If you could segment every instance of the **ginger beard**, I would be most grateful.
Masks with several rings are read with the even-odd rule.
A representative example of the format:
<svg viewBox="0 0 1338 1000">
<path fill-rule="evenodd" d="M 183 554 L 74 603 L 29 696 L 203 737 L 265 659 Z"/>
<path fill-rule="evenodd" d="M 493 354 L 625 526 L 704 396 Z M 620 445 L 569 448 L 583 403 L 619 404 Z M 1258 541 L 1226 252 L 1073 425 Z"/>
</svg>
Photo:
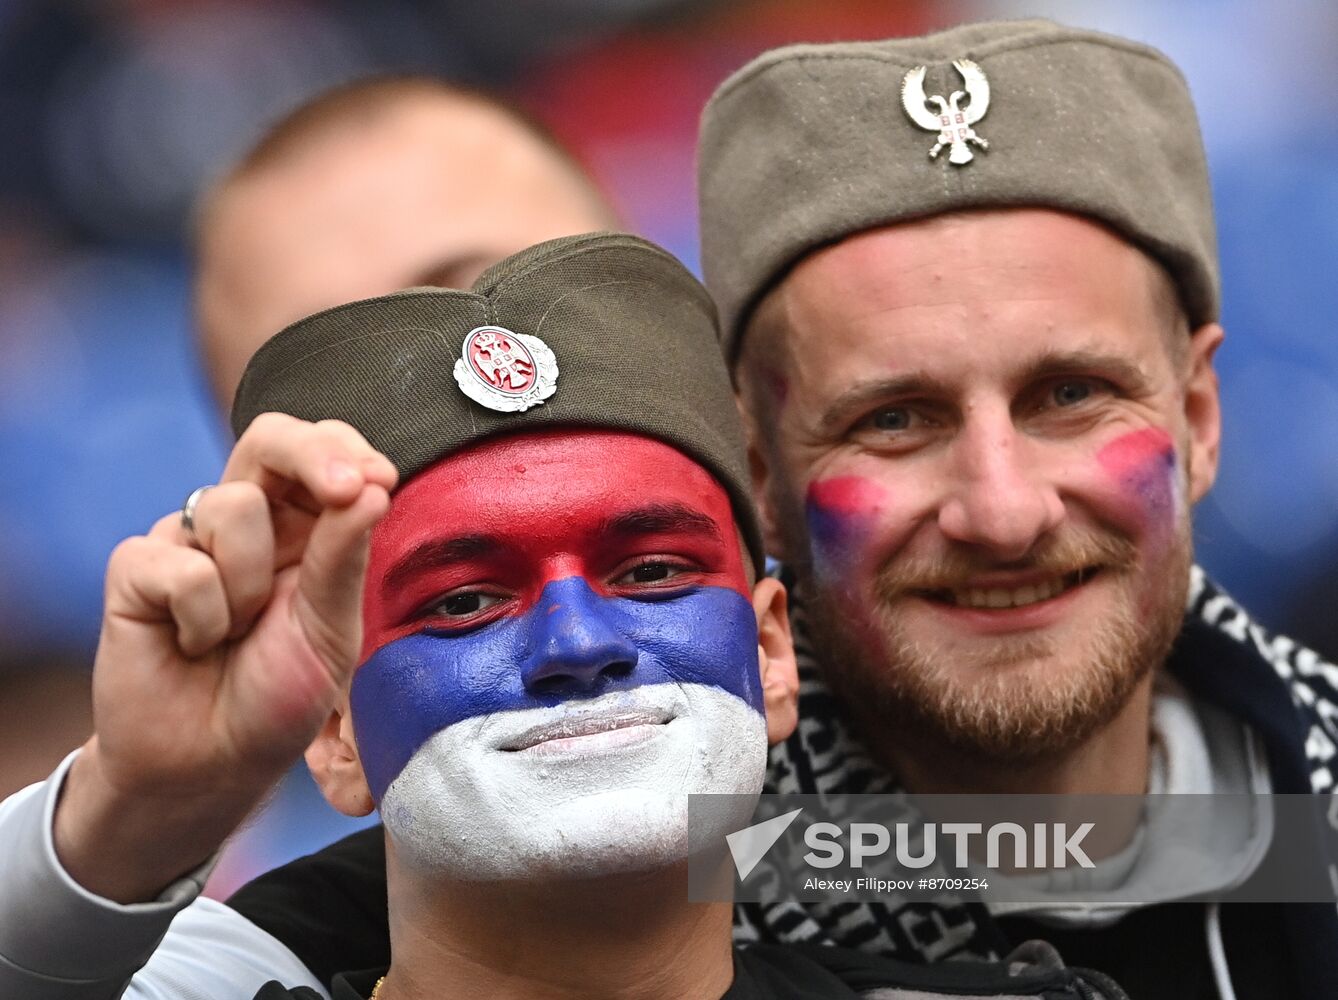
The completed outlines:
<svg viewBox="0 0 1338 1000">
<path fill-rule="evenodd" d="M 1065 579 L 1071 588 L 1055 599 L 1073 603 L 1063 620 L 1050 627 L 982 635 L 956 631 L 924 605 L 945 601 L 973 575 L 1004 568 L 983 553 L 952 544 L 934 559 L 896 554 L 862 572 L 859 565 L 866 546 L 877 543 L 875 520 L 857 497 L 869 484 L 835 484 L 810 488 L 805 511 L 785 520 L 804 531 L 785 537 L 786 551 L 804 554 L 794 568 L 809 611 L 806 621 L 827 680 L 872 745 L 915 741 L 970 759 L 1023 765 L 1072 750 L 1113 719 L 1148 672 L 1165 661 L 1182 622 L 1193 556 L 1185 485 L 1187 474 L 1164 432 L 1150 429 L 1123 436 L 1100 451 L 1098 462 L 1129 518 L 1121 528 L 1113 524 L 1063 525 L 1008 569 L 1037 571 Z"/>
<path fill-rule="evenodd" d="M 373 538 L 365 611 L 368 632 L 351 696 L 354 726 L 362 764 L 397 857 L 406 866 L 439 878 L 466 880 L 594 877 L 666 867 L 689 857 L 688 794 L 699 793 L 759 794 L 765 769 L 766 735 L 751 594 L 728 497 L 708 472 L 668 445 L 630 434 L 596 431 L 531 433 L 479 445 L 433 465 L 404 486 Z M 711 839 L 747 821 L 746 814 L 719 816 L 721 829 L 691 831 Z"/>
</svg>

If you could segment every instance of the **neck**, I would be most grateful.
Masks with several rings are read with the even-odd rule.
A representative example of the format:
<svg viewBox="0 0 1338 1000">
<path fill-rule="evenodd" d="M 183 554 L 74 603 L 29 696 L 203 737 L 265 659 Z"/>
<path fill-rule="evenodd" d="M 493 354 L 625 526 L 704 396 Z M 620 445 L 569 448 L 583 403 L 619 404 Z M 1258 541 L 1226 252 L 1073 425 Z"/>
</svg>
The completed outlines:
<svg viewBox="0 0 1338 1000">
<path fill-rule="evenodd" d="M 390 930 L 394 960 L 378 1000 L 432 1000 L 443 995 L 494 1000 L 670 1000 L 718 1000 L 732 982 L 731 909 L 728 903 L 697 904 L 686 901 L 686 866 L 651 873 L 586 880 L 475 883 L 430 880 L 397 866 L 393 843 L 387 842 Z"/>
<path fill-rule="evenodd" d="M 1018 762 L 968 755 L 921 740 L 909 745 L 886 739 L 870 739 L 870 751 L 895 773 L 909 792 L 921 794 L 1012 793 L 1069 795 L 1098 794 L 1142 795 L 1146 792 L 1149 763 L 1152 675 L 1143 678 L 1115 717 L 1068 751 L 1034 761 Z"/>
</svg>

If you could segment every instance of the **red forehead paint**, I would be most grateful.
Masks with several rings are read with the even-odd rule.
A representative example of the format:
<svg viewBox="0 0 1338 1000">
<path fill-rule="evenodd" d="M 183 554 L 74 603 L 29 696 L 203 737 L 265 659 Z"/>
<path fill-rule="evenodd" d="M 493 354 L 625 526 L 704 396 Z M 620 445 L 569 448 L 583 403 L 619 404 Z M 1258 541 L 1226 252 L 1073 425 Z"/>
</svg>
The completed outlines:
<svg viewBox="0 0 1338 1000">
<path fill-rule="evenodd" d="M 675 557 L 704 568 L 693 579 L 751 595 L 730 502 L 724 489 L 704 468 L 672 446 L 636 434 L 602 430 L 556 429 L 487 441 L 443 459 L 407 481 L 394 495 L 389 513 L 373 533 L 364 605 L 366 632 L 363 656 L 418 627 L 408 616 L 424 603 L 460 587 L 482 587 L 513 595 L 515 612 L 526 610 L 550 582 L 575 576 L 584 577 L 597 592 L 607 591 L 610 577 L 625 570 L 628 560 L 647 555 Z"/>
</svg>

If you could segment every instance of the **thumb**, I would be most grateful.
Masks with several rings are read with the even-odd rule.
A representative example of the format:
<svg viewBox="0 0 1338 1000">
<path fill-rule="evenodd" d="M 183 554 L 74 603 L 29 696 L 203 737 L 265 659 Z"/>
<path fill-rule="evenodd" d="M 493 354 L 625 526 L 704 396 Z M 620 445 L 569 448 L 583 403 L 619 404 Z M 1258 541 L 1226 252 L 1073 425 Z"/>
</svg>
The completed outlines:
<svg viewBox="0 0 1338 1000">
<path fill-rule="evenodd" d="M 313 651 L 325 664 L 335 682 L 342 685 L 355 665 L 361 641 L 362 600 L 371 529 L 389 510 L 389 497 L 384 487 L 368 484 L 352 503 L 344 507 L 327 507 L 322 511 L 313 527 L 300 564 L 294 607 L 298 623 Z"/>
</svg>

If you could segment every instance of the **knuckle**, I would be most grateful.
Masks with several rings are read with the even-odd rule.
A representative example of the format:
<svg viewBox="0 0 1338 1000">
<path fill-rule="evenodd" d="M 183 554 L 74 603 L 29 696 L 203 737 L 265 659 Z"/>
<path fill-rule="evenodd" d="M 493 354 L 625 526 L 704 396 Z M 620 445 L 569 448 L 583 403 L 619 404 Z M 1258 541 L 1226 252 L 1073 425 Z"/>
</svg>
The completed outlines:
<svg viewBox="0 0 1338 1000">
<path fill-rule="evenodd" d="M 124 575 L 132 570 L 143 561 L 152 544 L 146 536 L 134 536 L 123 540 L 114 547 L 109 557 L 107 574 L 109 578 Z"/>
<path fill-rule="evenodd" d="M 161 517 L 152 525 L 148 534 L 150 538 L 160 537 L 166 532 L 174 532 L 181 526 L 181 510 L 176 510 Z"/>
<path fill-rule="evenodd" d="M 359 431 L 350 424 L 340 420 L 328 419 L 317 422 L 316 427 L 321 433 L 324 440 L 331 444 L 345 449 L 358 450 L 366 449 L 370 447 Z"/>
<path fill-rule="evenodd" d="M 216 486 L 203 495 L 196 509 L 197 523 L 208 522 L 216 527 L 238 521 L 250 521 L 267 510 L 268 502 L 263 490 L 257 483 L 238 480 Z"/>
<path fill-rule="evenodd" d="M 238 490 L 233 501 L 237 518 L 248 526 L 248 531 L 254 533 L 264 531 L 271 522 L 270 504 L 269 499 L 261 487 L 253 483 L 245 483 L 243 489 Z"/>
<path fill-rule="evenodd" d="M 267 411 L 255 417 L 239 441 L 248 438 L 267 438 L 288 428 L 296 419 L 287 414 L 275 411 Z"/>
<path fill-rule="evenodd" d="M 172 572 L 172 591 L 184 599 L 198 599 L 208 597 L 219 590 L 219 579 L 216 565 L 211 559 L 201 553 L 190 552 L 186 558 L 179 559 Z"/>
</svg>

